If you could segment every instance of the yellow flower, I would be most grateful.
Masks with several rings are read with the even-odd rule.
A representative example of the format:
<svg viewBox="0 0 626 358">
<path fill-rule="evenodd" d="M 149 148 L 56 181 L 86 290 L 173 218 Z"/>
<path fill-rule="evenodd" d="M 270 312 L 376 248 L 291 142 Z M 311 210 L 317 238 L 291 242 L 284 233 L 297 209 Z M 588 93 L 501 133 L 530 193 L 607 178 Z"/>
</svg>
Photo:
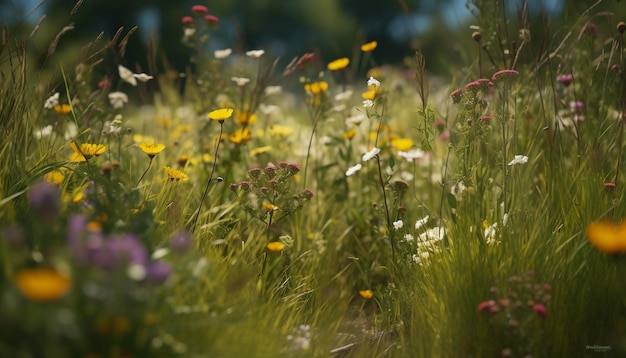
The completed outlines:
<svg viewBox="0 0 626 358">
<path fill-rule="evenodd" d="M 70 160 L 79 162 L 88 160 L 94 156 L 99 156 L 107 150 L 106 146 L 103 144 L 95 144 L 83 143 L 78 146 L 76 142 L 72 141 L 70 145 L 74 152 L 74 154 Z M 77 160 L 71 160 L 75 158 Z"/>
<path fill-rule="evenodd" d="M 357 134 L 357 130 L 355 129 L 353 129 L 349 131 L 343 133 L 343 138 L 349 140 L 351 140 Z"/>
<path fill-rule="evenodd" d="M 20 270 L 16 273 L 15 282 L 19 291 L 28 299 L 35 302 L 50 302 L 58 300 L 67 294 L 70 290 L 72 286 L 72 281 L 68 276 L 64 275 L 53 269 L 49 268 L 25 268 Z"/>
<path fill-rule="evenodd" d="M 314 82 L 309 84 L 305 84 L 304 88 L 306 92 L 315 95 L 326 92 L 328 88 L 328 83 L 325 81 L 320 81 L 318 82 Z"/>
<path fill-rule="evenodd" d="M 208 114 L 208 118 L 212 120 L 216 120 L 222 122 L 232 116 L 234 110 L 231 108 L 223 108 L 221 109 L 215 110 L 211 112 Z"/>
<path fill-rule="evenodd" d="M 270 135 L 275 136 L 281 137 L 282 138 L 286 137 L 292 133 L 293 132 L 293 128 L 287 126 L 279 125 L 274 125 L 270 126 L 269 131 Z"/>
<path fill-rule="evenodd" d="M 265 202 L 262 204 L 265 210 L 269 212 L 272 211 L 278 210 L 278 208 L 277 206 L 270 203 Z"/>
<path fill-rule="evenodd" d="M 133 134 L 132 138 L 135 143 L 150 142 L 156 142 L 154 138 L 153 137 L 139 134 Z"/>
<path fill-rule="evenodd" d="M 188 176 L 183 172 L 179 170 L 171 168 L 166 166 L 164 169 L 170 180 L 175 181 L 184 180 L 188 179 Z"/>
<path fill-rule="evenodd" d="M 586 229 L 587 238 L 591 244 L 599 250 L 607 254 L 622 254 L 626 253 L 626 221 L 625 221 L 618 225 L 611 221 L 604 221 L 600 222 L 595 222 L 588 225 Z"/>
<path fill-rule="evenodd" d="M 270 146 L 265 146 L 257 148 L 251 150 L 250 152 L 250 156 L 254 156 L 252 157 L 258 156 L 264 153 L 271 151 L 272 147 Z"/>
<path fill-rule="evenodd" d="M 139 148 L 152 159 L 152 158 L 165 149 L 165 145 L 163 144 L 151 142 L 144 142 L 146 143 L 142 143 L 138 144 Z"/>
<path fill-rule="evenodd" d="M 60 114 L 66 115 L 70 113 L 72 110 L 72 109 L 71 105 L 67 104 L 58 104 L 53 107 L 54 111 Z"/>
<path fill-rule="evenodd" d="M 236 123 L 243 126 L 251 125 L 257 122 L 257 117 L 255 113 L 240 112 L 239 111 L 235 113 Z"/>
<path fill-rule="evenodd" d="M 361 46 L 361 51 L 364 52 L 372 52 L 377 46 L 377 41 L 373 41 L 366 43 Z"/>
<path fill-rule="evenodd" d="M 368 300 L 372 298 L 374 294 L 373 291 L 368 289 L 369 290 L 359 290 L 359 295 L 365 299 Z"/>
<path fill-rule="evenodd" d="M 275 241 L 267 244 L 267 247 L 268 251 L 273 252 L 279 252 L 283 250 L 285 246 L 285 244 L 279 241 Z"/>
<path fill-rule="evenodd" d="M 59 185 L 63 182 L 64 178 L 64 176 L 61 172 L 57 171 L 53 171 L 44 175 L 44 179 L 53 184 L 58 186 Z"/>
<path fill-rule="evenodd" d="M 178 161 L 177 162 L 180 167 L 184 167 L 189 160 L 189 156 L 185 154 L 182 154 L 178 159 Z"/>
<path fill-rule="evenodd" d="M 362 98 L 366 100 L 374 100 L 376 96 L 378 91 L 374 89 L 375 90 L 369 90 L 365 92 L 362 93 Z"/>
<path fill-rule="evenodd" d="M 249 128 L 240 128 L 233 133 L 229 135 L 229 140 L 233 143 L 240 145 L 245 143 L 251 140 L 252 136 L 251 132 Z"/>
<path fill-rule="evenodd" d="M 345 68 L 349 65 L 350 61 L 348 57 L 345 57 L 334 60 L 327 65 L 328 70 L 335 71 L 341 70 Z"/>
<path fill-rule="evenodd" d="M 391 140 L 391 145 L 398 151 L 408 151 L 413 145 L 414 144 L 412 139 L 408 138 L 396 138 Z"/>
</svg>

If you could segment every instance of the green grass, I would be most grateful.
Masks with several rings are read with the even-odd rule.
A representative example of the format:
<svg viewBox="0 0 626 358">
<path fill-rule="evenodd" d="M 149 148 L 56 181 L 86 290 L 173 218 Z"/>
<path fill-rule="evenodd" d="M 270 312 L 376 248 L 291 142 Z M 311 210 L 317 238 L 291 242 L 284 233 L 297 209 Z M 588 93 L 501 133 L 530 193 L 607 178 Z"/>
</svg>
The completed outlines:
<svg viewBox="0 0 626 358">
<path fill-rule="evenodd" d="M 0 144 L 0 353 L 17 357 L 215 356 L 220 357 L 453 357 L 524 356 L 543 357 L 626 356 L 626 262 L 623 255 L 607 255 L 589 243 L 585 229 L 592 221 L 624 221 L 624 107 L 626 52 L 614 18 L 597 14 L 618 9 L 593 7 L 554 31 L 512 40 L 529 22 L 496 20 L 501 9 L 475 3 L 483 50 L 479 57 L 471 36 L 461 45 L 463 61 L 446 76 L 433 77 L 426 72 L 432 59 L 418 54 L 404 65 L 373 67 L 370 55 L 359 54 L 345 70 L 329 71 L 320 57 L 299 67 L 289 65 L 287 78 L 269 53 L 257 58 L 233 52 L 228 63 L 200 50 L 181 94 L 180 78 L 165 71 L 135 87 L 115 77 L 111 87 L 97 85 L 104 73 L 118 70 L 100 59 L 123 52 L 124 39 L 86 46 L 78 60 L 51 52 L 41 68 L 27 45 L 39 35 L 7 28 L 13 39 L 0 46 L 0 129 L 5 140 Z M 105 152 L 80 163 L 70 160 L 71 142 L 107 145 Z M 382 83 L 371 107 L 365 107 L 361 93 L 368 91 L 367 77 L 356 71 L 357 64 Z M 510 68 L 518 73 L 472 91 L 472 82 Z M 224 135 L 217 149 L 221 124 L 206 117 L 217 108 L 234 108 L 234 115 L 223 122 Z M 72 112 L 63 114 L 42 105 L 57 91 L 61 103 L 72 103 Z M 152 160 L 136 144 L 152 141 L 166 145 Z M 116 91 L 127 93 L 130 101 L 121 108 L 112 107 L 107 94 Z M 40 182 L 53 171 L 64 175 L 59 184 L 42 187 Z M 42 267 L 52 269 L 54 278 L 26 280 Z M 189 249 L 177 247 L 171 238 L 182 233 L 191 239 Z M 200 27 L 187 43 L 201 49 L 204 42 Z M 165 166 L 184 172 L 186 180 L 169 179 Z M 590 20 L 600 28 L 598 35 L 578 30 Z M 569 87 L 556 80 L 557 74 L 575 74 Z M 425 150 L 415 160 L 402 157 L 409 148 Z M 238 87 L 230 77 L 249 77 L 250 83 Z M 304 85 L 320 81 L 327 83 L 319 92 Z M 266 244 L 277 240 L 285 246 L 275 253 Z M 526 163 L 508 165 L 518 154 L 528 157 Z M 478 309 L 493 299 L 496 313 Z M 269 85 L 282 85 L 281 93 L 267 94 Z M 458 87 L 464 92 L 458 102 L 449 96 Z M 370 159 L 362 157 L 375 146 L 381 151 Z M 362 168 L 349 177 L 345 172 L 358 163 Z M 271 149 L 255 154 L 250 151 L 267 146 Z M 435 227 L 446 233 L 436 240 Z M 583 107 L 569 108 L 579 100 Z M 399 139 L 411 140 L 406 148 Z M 428 215 L 419 228 L 414 224 Z"/>
</svg>

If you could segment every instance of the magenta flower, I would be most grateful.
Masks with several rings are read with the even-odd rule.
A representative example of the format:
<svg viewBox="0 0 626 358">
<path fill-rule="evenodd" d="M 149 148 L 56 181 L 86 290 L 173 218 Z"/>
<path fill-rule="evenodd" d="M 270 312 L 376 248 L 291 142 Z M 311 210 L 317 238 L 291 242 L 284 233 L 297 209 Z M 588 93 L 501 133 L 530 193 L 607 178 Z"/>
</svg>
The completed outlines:
<svg viewBox="0 0 626 358">
<path fill-rule="evenodd" d="M 490 308 L 496 305 L 496 302 L 493 300 L 487 300 L 489 301 L 484 301 L 479 303 L 477 308 L 479 313 L 487 309 L 492 309 Z"/>
<path fill-rule="evenodd" d="M 219 21 L 219 19 L 217 16 L 208 14 L 209 15 L 205 15 L 203 18 L 205 22 L 209 27 L 213 27 L 217 25 Z"/>
<path fill-rule="evenodd" d="M 450 96 L 455 104 L 461 103 L 460 102 L 462 98 L 462 89 L 460 88 L 458 88 L 451 92 Z"/>
<path fill-rule="evenodd" d="M 202 5 L 193 5 L 191 9 L 194 14 L 201 15 L 205 14 L 208 12 L 208 8 L 206 6 Z"/>
<path fill-rule="evenodd" d="M 533 311 L 535 311 L 541 318 L 545 318 L 547 315 L 547 309 L 543 304 L 537 303 L 532 306 Z"/>
<path fill-rule="evenodd" d="M 189 27 L 193 27 L 194 21 L 192 17 L 190 16 L 185 16 L 183 17 L 182 17 L 181 21 L 183 25 Z"/>
<path fill-rule="evenodd" d="M 519 75 L 519 72 L 515 70 L 508 70 L 504 69 L 506 70 L 500 70 L 493 74 L 492 79 L 493 82 L 504 80 L 511 79 Z"/>
<path fill-rule="evenodd" d="M 557 76 L 557 81 L 561 83 L 565 86 L 567 87 L 568 86 L 573 82 L 573 75 L 571 74 L 562 74 Z"/>
</svg>

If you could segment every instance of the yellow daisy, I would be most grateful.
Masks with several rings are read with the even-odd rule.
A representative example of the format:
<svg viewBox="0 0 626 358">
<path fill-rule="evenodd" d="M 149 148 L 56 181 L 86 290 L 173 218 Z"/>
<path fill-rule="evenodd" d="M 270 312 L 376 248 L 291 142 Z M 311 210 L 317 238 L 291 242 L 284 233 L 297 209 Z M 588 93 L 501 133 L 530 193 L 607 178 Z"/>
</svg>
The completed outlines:
<svg viewBox="0 0 626 358">
<path fill-rule="evenodd" d="M 208 114 L 208 118 L 212 120 L 216 120 L 220 122 L 222 122 L 232 116 L 234 110 L 231 108 L 224 108 L 216 110 L 215 110 L 211 112 Z"/>
<path fill-rule="evenodd" d="M 175 181 L 185 180 L 189 177 L 183 172 L 179 170 L 171 168 L 166 166 L 164 169 L 170 180 Z"/>
<path fill-rule="evenodd" d="M 376 48 L 378 44 L 377 41 L 372 41 L 367 43 L 366 43 L 361 46 L 361 51 L 364 52 L 371 52 Z"/>
<path fill-rule="evenodd" d="M 346 68 L 349 64 L 350 63 L 350 59 L 346 57 L 345 57 L 334 60 L 327 65 L 328 70 L 335 71 L 341 70 Z"/>
<path fill-rule="evenodd" d="M 165 145 L 163 144 L 151 142 L 146 142 L 142 143 L 137 144 L 141 150 L 152 159 L 152 158 L 165 149 Z"/>
</svg>

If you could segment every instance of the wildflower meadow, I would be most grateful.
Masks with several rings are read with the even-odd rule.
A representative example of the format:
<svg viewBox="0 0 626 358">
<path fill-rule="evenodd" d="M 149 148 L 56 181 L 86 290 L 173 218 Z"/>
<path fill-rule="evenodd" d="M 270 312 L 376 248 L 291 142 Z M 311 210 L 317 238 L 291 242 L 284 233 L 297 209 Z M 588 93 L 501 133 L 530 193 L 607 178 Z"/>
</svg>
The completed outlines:
<svg viewBox="0 0 626 358">
<path fill-rule="evenodd" d="M 457 58 L 430 58 L 417 47 L 402 63 L 376 63 L 377 38 L 355 39 L 353 50 L 331 56 L 312 50 L 291 58 L 277 58 L 267 49 L 236 45 L 212 49 L 213 34 L 230 16 L 212 12 L 210 3 L 191 6 L 174 31 L 193 55 L 184 73 L 167 67 L 166 55 L 146 54 L 151 65 L 145 68 L 125 60 L 126 47 L 135 30 L 124 28 L 75 46 L 72 56 L 56 51 L 70 25 L 58 24 L 53 42 L 41 44 L 40 24 L 2 27 L 0 58 L 0 357 L 626 357 L 626 135 L 626 16 L 619 1 L 598 1 L 578 12 L 569 12 L 559 26 L 532 26 L 528 1 L 468 1 L 473 17 L 461 30 Z M 449 64 L 447 73 L 433 75 L 429 68 L 435 62 Z M 81 12 L 79 0 L 71 12 Z"/>
</svg>

